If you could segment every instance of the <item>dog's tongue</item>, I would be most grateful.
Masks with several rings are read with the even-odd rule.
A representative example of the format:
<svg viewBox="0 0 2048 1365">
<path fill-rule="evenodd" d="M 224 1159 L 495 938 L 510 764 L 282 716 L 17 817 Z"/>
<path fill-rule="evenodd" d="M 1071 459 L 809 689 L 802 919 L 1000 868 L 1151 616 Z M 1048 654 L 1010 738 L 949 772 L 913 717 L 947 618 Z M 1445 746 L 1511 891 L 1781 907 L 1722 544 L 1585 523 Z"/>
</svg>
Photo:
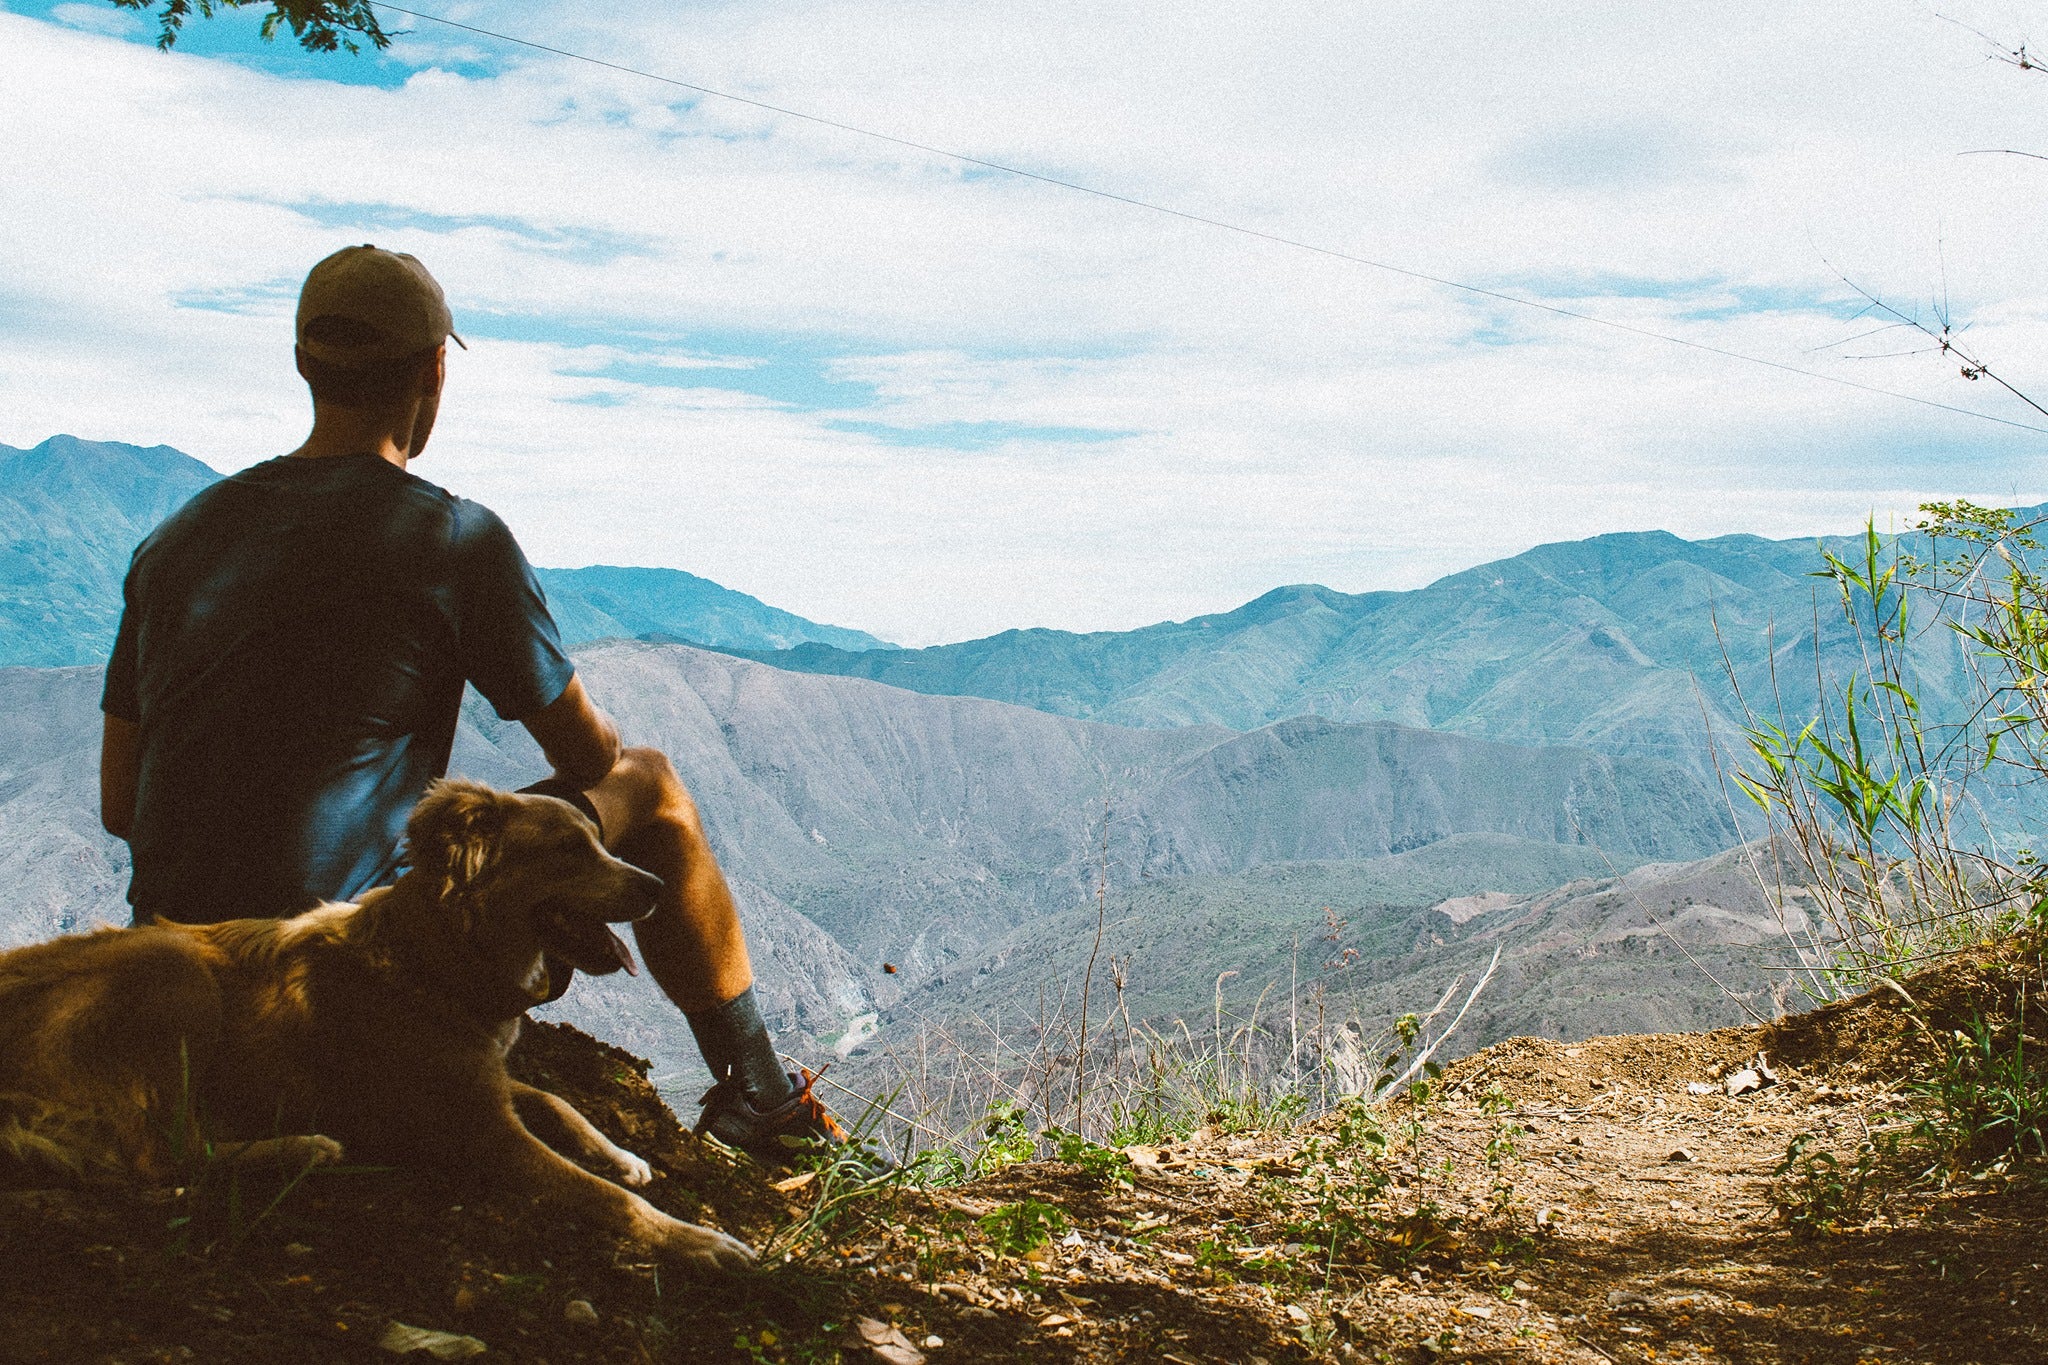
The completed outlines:
<svg viewBox="0 0 2048 1365">
<path fill-rule="evenodd" d="M 622 938 L 615 932 L 607 928 L 606 932 L 619 965 L 630 975 L 637 976 L 638 968 L 631 952 Z"/>
</svg>

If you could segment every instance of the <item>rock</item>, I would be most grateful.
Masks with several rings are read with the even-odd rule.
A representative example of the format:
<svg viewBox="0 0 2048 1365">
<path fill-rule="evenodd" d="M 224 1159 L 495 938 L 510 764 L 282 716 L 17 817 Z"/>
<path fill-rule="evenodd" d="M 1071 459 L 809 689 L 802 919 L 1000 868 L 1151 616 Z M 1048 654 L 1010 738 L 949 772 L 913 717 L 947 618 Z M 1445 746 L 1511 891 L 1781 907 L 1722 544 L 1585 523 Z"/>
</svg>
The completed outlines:
<svg viewBox="0 0 2048 1365">
<path fill-rule="evenodd" d="M 1616 1289 L 1609 1292 L 1606 1297 L 1607 1307 L 1616 1312 L 1627 1313 L 1648 1311 L 1653 1305 L 1648 1297 L 1636 1291 Z"/>
<path fill-rule="evenodd" d="M 1689 1149 L 1681 1147 L 1673 1150 L 1665 1159 L 1667 1163 L 1691 1163 L 1696 1161 L 1697 1157 Z"/>
<path fill-rule="evenodd" d="M 884 1365 L 923 1365 L 926 1356 L 908 1340 L 898 1328 L 873 1318 L 863 1317 L 855 1324 L 861 1339 Z"/>
<path fill-rule="evenodd" d="M 564 1304 L 563 1315 L 566 1322 L 581 1326 L 595 1326 L 599 1321 L 599 1315 L 593 1304 L 583 1299 L 573 1299 Z"/>
<path fill-rule="evenodd" d="M 1769 1066 L 1763 1053 L 1759 1053 L 1751 1065 L 1731 1074 L 1724 1079 L 1723 1086 L 1727 1094 L 1732 1097 L 1748 1093 L 1777 1084 L 1780 1079 Z"/>
<path fill-rule="evenodd" d="M 487 1349 L 484 1342 L 474 1337 L 411 1326 L 392 1320 L 377 1341 L 379 1349 L 401 1356 L 423 1351 L 434 1359 L 447 1361 L 464 1359 L 483 1354 Z"/>
</svg>

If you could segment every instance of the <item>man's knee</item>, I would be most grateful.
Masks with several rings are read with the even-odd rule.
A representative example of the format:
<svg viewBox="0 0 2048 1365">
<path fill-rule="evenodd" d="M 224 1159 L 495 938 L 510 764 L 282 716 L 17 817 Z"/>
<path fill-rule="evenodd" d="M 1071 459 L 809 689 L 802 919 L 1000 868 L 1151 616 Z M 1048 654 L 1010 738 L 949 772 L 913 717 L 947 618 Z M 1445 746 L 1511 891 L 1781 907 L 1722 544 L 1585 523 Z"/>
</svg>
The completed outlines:
<svg viewBox="0 0 2048 1365">
<path fill-rule="evenodd" d="M 617 771 L 627 778 L 651 820 L 680 823 L 694 828 L 698 824 L 699 816 L 693 799 L 665 753 L 652 747 L 629 747 L 622 751 Z"/>
</svg>

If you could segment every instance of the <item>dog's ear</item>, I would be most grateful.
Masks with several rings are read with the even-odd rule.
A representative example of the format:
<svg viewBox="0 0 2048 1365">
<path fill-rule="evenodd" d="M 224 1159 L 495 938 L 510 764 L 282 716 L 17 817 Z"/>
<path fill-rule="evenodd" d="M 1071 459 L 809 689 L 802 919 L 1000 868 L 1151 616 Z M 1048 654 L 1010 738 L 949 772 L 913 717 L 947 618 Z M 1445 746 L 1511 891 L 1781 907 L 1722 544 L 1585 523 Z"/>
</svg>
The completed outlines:
<svg viewBox="0 0 2048 1365">
<path fill-rule="evenodd" d="M 499 793 L 482 784 L 464 780 L 443 779 L 434 782 L 412 813 L 407 826 L 408 857 L 412 867 L 436 881 L 443 900 L 458 900 L 489 871 L 495 859 L 507 818 L 506 806 Z"/>
</svg>

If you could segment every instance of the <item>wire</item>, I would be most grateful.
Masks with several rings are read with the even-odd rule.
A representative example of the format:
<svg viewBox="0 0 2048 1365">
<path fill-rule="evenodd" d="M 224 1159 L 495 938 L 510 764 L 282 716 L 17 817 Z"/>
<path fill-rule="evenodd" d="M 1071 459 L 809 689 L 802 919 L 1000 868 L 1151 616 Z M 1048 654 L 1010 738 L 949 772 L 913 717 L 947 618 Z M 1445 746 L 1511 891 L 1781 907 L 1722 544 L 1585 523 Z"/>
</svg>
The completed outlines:
<svg viewBox="0 0 2048 1365">
<path fill-rule="evenodd" d="M 377 7 L 402 15 L 848 133 L 1270 243 L 1377 270 L 1459 292 L 1717 356 L 2046 436 L 2048 428 L 1829 374 L 1421 271 L 1087 185 L 651 72 L 450 19 L 375 0 Z"/>
</svg>

